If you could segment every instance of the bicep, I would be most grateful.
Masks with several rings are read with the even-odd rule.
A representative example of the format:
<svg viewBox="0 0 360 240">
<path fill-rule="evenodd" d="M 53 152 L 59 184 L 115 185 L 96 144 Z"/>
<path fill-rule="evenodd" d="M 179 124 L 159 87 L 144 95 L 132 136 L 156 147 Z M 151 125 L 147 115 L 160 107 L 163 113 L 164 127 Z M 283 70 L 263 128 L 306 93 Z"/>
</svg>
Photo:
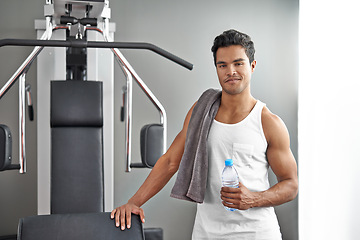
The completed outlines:
<svg viewBox="0 0 360 240">
<path fill-rule="evenodd" d="M 291 148 L 283 148 L 269 147 L 267 152 L 267 156 L 269 164 L 275 175 L 276 175 L 279 182 L 283 180 L 290 179 L 296 179 L 297 177 L 297 168 L 295 159 L 290 149 Z"/>
<path fill-rule="evenodd" d="M 279 181 L 290 179 L 297 179 L 297 167 L 295 159 L 290 148 L 290 138 L 287 129 L 285 125 L 279 117 L 273 115 L 268 121 L 265 125 L 268 127 L 267 132 L 268 145 L 267 152 L 267 158 L 270 166 L 277 177 Z"/>
</svg>

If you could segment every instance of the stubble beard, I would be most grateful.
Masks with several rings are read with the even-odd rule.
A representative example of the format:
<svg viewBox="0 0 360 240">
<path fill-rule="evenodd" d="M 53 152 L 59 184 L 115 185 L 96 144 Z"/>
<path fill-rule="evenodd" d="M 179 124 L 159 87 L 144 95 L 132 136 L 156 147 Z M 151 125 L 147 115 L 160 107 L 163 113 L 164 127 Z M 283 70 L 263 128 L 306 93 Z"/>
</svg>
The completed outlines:
<svg viewBox="0 0 360 240">
<path fill-rule="evenodd" d="M 226 93 L 230 95 L 237 95 L 242 93 L 243 92 L 249 87 L 249 83 L 247 83 L 244 85 L 237 86 L 231 87 L 225 87 L 227 86 L 222 87 L 222 90 Z M 242 81 L 244 80 L 239 80 Z"/>
</svg>

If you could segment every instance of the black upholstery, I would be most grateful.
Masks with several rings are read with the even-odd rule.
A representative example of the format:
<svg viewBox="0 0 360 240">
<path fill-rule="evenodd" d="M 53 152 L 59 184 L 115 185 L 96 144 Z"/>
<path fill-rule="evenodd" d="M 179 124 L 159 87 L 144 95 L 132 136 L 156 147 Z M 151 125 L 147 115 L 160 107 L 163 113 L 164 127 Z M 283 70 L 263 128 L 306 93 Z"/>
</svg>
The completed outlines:
<svg viewBox="0 0 360 240">
<path fill-rule="evenodd" d="M 95 127 L 103 127 L 102 86 L 102 82 L 92 81 L 51 81 L 51 127 L 77 126 L 80 127 L 84 126 Z"/>
<path fill-rule="evenodd" d="M 17 235 L 9 235 L 5 236 L 0 236 L 0 240 L 16 240 L 17 239 Z"/>
<path fill-rule="evenodd" d="M 51 213 L 70 213 L 93 212 L 99 212 L 103 211 L 103 172 L 102 149 L 102 131 L 98 128 L 76 128 L 53 128 L 51 132 L 52 146 L 51 183 Z"/>
<path fill-rule="evenodd" d="M 140 135 L 141 153 L 141 157 L 143 165 L 149 168 L 152 168 L 156 163 L 163 153 L 164 145 L 164 137 L 163 139 L 164 126 L 161 124 L 149 124 L 144 126 L 141 130 Z"/>
<path fill-rule="evenodd" d="M 103 212 L 104 208 L 103 165 L 103 132 L 102 127 L 103 123 L 102 102 L 102 83 L 90 81 L 52 81 L 51 84 L 51 213 L 55 214 L 70 213 Z"/>
<path fill-rule="evenodd" d="M 20 219 L 18 230 L 18 240 L 37 240 L 41 239 L 52 240 L 58 240 L 62 239 L 67 240 L 128 240 L 141 240 L 145 239 L 144 236 L 143 226 L 138 215 L 133 215 L 132 218 L 131 228 L 121 231 L 120 228 L 115 227 L 114 220 L 110 219 L 110 213 L 106 212 L 104 213 L 90 213 L 68 214 L 57 214 L 33 216 Z"/>
<path fill-rule="evenodd" d="M 104 211 L 103 160 L 103 138 L 102 83 L 90 81 L 70 81 L 51 81 L 51 210 L 52 216 L 34 216 L 21 219 L 19 225 L 18 240 L 47 239 L 114 239 L 113 236 L 119 236 L 116 239 L 144 239 L 143 229 L 138 216 L 132 216 L 132 230 L 121 231 L 114 227 L 114 221 L 109 219 L 109 213 L 99 213 Z M 152 167 L 161 155 L 163 148 L 163 126 L 159 124 L 146 125 L 142 131 L 142 156 L 145 166 Z M 151 228 L 145 230 L 146 240 L 163 240 L 163 233 L 161 228 Z"/>
<path fill-rule="evenodd" d="M 5 125 L 0 124 L 0 171 L 7 170 L 8 168 L 11 164 L 11 150 L 12 146 L 11 133 L 9 128 Z"/>
</svg>

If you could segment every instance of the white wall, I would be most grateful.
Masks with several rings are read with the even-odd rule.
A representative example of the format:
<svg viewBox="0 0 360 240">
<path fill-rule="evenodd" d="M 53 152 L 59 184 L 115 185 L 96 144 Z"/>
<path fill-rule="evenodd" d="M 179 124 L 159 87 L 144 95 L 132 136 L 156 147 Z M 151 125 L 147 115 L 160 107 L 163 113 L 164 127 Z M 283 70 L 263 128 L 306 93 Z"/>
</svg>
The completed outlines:
<svg viewBox="0 0 360 240">
<path fill-rule="evenodd" d="M 359 28 L 360 18 L 359 13 L 360 5 L 358 1 L 344 0 L 345 1 L 300 0 L 300 67 L 299 90 L 299 174 L 300 182 L 299 205 L 299 230 L 300 240 L 325 239 L 358 239 L 360 232 L 358 224 L 360 194 L 358 193 L 360 182 L 359 170 L 360 166 L 359 148 L 360 144 L 360 116 L 359 111 L 360 99 L 359 92 L 360 86 L 359 67 L 360 41 Z"/>
<path fill-rule="evenodd" d="M 27 174 L 21 174 L 16 170 L 4 172 L 0 172 L 0 236 L 6 235 L 15 234 L 17 229 L 18 218 L 31 215 L 36 215 L 37 211 L 37 188 L 36 184 L 37 174 L 37 166 L 36 161 L 37 157 L 36 146 L 36 118 L 32 123 L 28 119 L 28 115 L 26 125 Z M 34 29 L 34 19 L 43 17 L 43 8 L 44 0 L 33 0 L 29 1 L 15 0 L 5 0 L 0 2 L 0 38 L 23 38 L 36 39 L 36 33 Z M 13 138 L 13 162 L 17 164 L 19 159 L 18 146 L 18 83 L 16 83 L 0 101 L 0 123 L 8 125 L 11 130 Z M 2 47 L 0 50 L 0 86 L 2 87 L 22 63 L 31 52 L 31 47 Z M 26 82 L 31 84 L 34 103 L 37 96 L 36 89 L 36 61 L 29 71 L 26 78 Z M 37 111 L 37 106 L 34 106 L 34 110 Z"/>
</svg>

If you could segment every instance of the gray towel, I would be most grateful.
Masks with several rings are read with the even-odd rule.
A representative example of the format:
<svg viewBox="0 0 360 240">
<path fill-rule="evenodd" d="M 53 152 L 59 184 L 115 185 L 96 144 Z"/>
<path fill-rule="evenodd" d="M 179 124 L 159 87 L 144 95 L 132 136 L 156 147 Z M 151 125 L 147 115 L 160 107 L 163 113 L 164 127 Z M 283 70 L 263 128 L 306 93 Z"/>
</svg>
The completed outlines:
<svg viewBox="0 0 360 240">
<path fill-rule="evenodd" d="M 207 181 L 208 167 L 208 162 L 207 139 L 211 125 L 220 105 L 221 91 L 212 89 L 209 89 L 202 94 L 194 108 L 191 116 L 187 131 L 184 152 L 181 161 L 176 181 L 170 196 L 176 198 L 190 201 L 198 203 L 203 203 Z"/>
</svg>

